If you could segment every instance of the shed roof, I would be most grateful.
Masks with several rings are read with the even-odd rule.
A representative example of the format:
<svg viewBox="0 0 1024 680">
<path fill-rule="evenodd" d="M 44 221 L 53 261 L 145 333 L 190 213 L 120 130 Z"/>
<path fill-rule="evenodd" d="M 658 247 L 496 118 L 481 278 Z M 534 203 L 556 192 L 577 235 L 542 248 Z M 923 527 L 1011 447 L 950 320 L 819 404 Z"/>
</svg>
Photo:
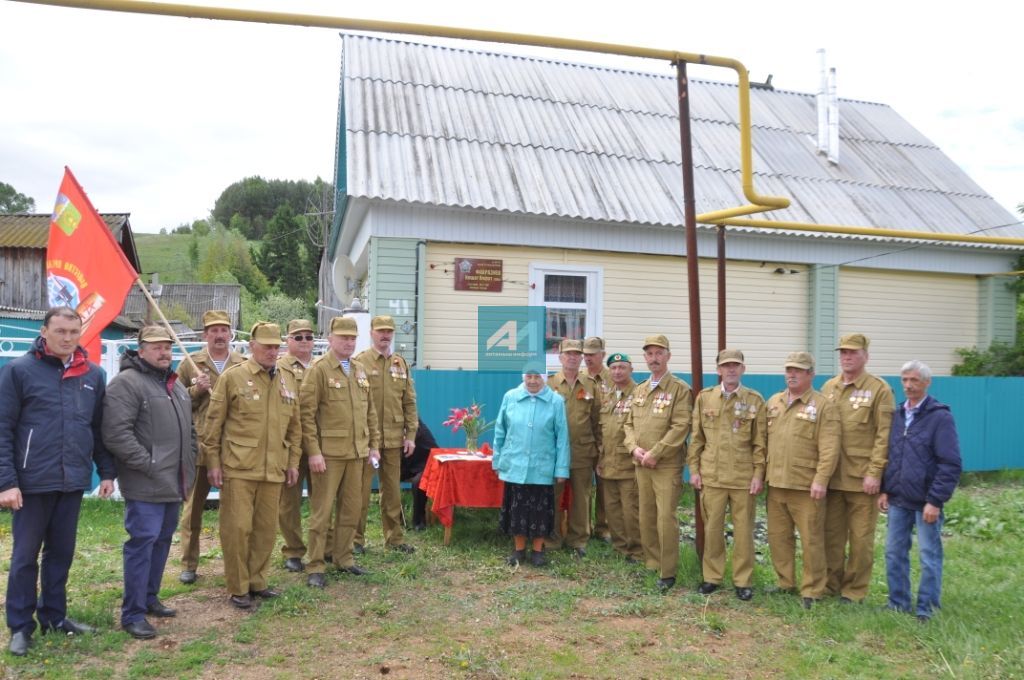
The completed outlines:
<svg viewBox="0 0 1024 680">
<path fill-rule="evenodd" d="M 15 213 L 17 214 L 0 214 L 0 248 L 23 248 L 45 250 L 48 242 L 51 218 L 50 214 Z M 140 271 L 140 265 L 130 224 L 130 213 L 101 213 L 100 216 L 110 229 L 116 241 L 120 244 L 125 255 L 136 271 Z"/>
<path fill-rule="evenodd" d="M 675 77 L 512 55 L 399 41 L 343 33 L 342 102 L 344 185 L 349 196 L 607 222 L 681 226 L 684 219 Z M 768 219 L 937 232 L 1024 236 L 1024 227 L 936 146 L 888 105 L 843 99 L 839 100 L 841 154 L 836 166 L 816 151 L 817 120 L 815 95 L 777 90 L 751 90 L 755 183 L 758 193 L 791 197 L 790 208 L 763 214 Z M 691 78 L 690 84 L 697 213 L 744 204 L 740 184 L 737 85 Z"/>
<path fill-rule="evenodd" d="M 240 321 L 240 284 L 230 284 L 166 283 L 162 285 L 159 301 L 162 308 L 170 310 L 181 309 L 187 314 L 192 323 L 192 328 L 202 329 L 202 317 L 205 312 L 211 310 L 227 310 L 233 328 L 237 328 Z M 137 287 L 133 287 L 126 300 L 122 313 L 131 320 L 142 321 L 148 308 L 144 295 Z"/>
</svg>

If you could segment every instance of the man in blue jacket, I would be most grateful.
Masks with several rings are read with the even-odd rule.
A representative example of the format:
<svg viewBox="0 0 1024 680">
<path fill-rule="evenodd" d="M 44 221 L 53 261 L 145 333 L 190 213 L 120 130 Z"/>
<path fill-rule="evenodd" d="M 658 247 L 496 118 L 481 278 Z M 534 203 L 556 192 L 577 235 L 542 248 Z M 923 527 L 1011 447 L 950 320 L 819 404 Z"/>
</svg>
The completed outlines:
<svg viewBox="0 0 1024 680">
<path fill-rule="evenodd" d="M 26 655 L 37 620 L 44 633 L 54 631 L 77 635 L 94 631 L 92 627 L 66 618 L 66 584 L 75 549 L 78 518 L 84 490 L 91 485 L 94 461 L 101 477 L 100 496 L 106 498 L 113 492 L 114 465 L 101 440 L 102 404 L 105 391 L 104 375 L 98 367 L 89 363 L 79 343 L 83 323 L 77 313 L 69 307 L 55 307 L 47 311 L 41 333 L 29 352 L 0 368 L 0 506 L 14 510 L 12 525 L 13 545 L 6 595 L 6 619 L 12 635 L 8 650 L 16 656 Z M 42 586 L 37 597 L 37 577 Z"/>
<path fill-rule="evenodd" d="M 889 461 L 884 473 L 878 504 L 880 511 L 888 513 L 888 530 L 886 546 L 886 566 L 889 595 L 888 609 L 904 612 L 911 612 L 911 591 L 909 560 L 913 526 L 917 527 L 921 567 L 921 576 L 915 612 L 919 621 L 926 623 L 940 603 L 943 557 L 941 533 L 944 518 L 942 508 L 952 495 L 958 483 L 962 465 L 955 423 L 949 407 L 926 395 L 931 381 L 931 369 L 921 361 L 906 362 L 901 371 L 901 382 L 907 400 L 894 412 L 889 440 Z"/>
</svg>

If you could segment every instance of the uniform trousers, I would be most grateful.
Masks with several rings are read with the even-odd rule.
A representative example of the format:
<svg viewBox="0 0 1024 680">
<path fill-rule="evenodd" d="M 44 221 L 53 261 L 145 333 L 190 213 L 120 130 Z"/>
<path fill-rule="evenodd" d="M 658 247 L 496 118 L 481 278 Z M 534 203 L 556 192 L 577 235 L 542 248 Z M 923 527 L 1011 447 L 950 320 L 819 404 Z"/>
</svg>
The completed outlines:
<svg viewBox="0 0 1024 680">
<path fill-rule="evenodd" d="M 827 568 L 826 591 L 830 594 L 843 596 L 855 601 L 863 600 L 867 596 L 873 566 L 875 534 L 878 515 L 877 497 L 858 491 L 842 491 L 830 489 L 826 498 L 825 545 Z M 849 547 L 848 556 L 846 551 L 847 543 Z"/>
<path fill-rule="evenodd" d="M 402 448 L 388 448 L 380 450 L 380 466 L 377 472 L 379 481 L 378 491 L 383 534 L 386 546 L 396 546 L 404 543 L 404 533 L 402 523 L 401 489 L 400 485 Z M 362 486 L 362 507 L 355 533 L 354 543 L 365 546 L 365 533 L 372 488 L 373 472 L 372 467 L 363 475 Z M 369 464 L 363 459 L 364 466 Z"/>
<path fill-rule="evenodd" d="M 605 512 L 613 546 L 619 554 L 640 559 L 643 555 L 640 538 L 638 489 L 635 474 L 629 478 L 619 479 L 599 478 L 604 490 L 603 496 Z"/>
<path fill-rule="evenodd" d="M 648 568 L 658 570 L 660 578 L 675 578 L 679 559 L 679 524 L 677 516 L 677 509 L 681 491 L 682 471 L 679 466 L 651 468 L 636 466 L 639 502 L 639 517 L 641 540 L 645 562 Z"/>
<path fill-rule="evenodd" d="M 292 558 L 301 559 L 306 553 L 307 548 L 303 540 L 301 516 L 301 510 L 304 482 L 309 489 L 310 499 L 312 495 L 312 484 L 307 455 L 303 453 L 300 458 L 298 482 L 293 486 L 282 488 L 278 520 L 280 530 L 284 543 L 282 549 L 282 553 L 286 559 Z"/>
<path fill-rule="evenodd" d="M 565 545 L 571 548 L 585 548 L 589 540 L 591 532 L 590 523 L 590 501 L 593 484 L 593 471 L 589 466 L 588 467 L 570 468 L 570 476 L 568 481 L 554 484 L 555 524 L 553 534 L 545 541 L 546 549 L 558 549 Z M 571 501 L 568 513 L 568 524 L 563 538 L 559 520 L 562 494 L 567 482 L 571 490 Z"/>
<path fill-rule="evenodd" d="M 700 491 L 701 512 L 704 523 L 704 548 L 702 564 L 703 581 L 720 585 L 723 581 L 726 563 L 725 519 L 727 511 L 731 513 L 733 522 L 733 545 L 732 566 L 734 586 L 748 588 L 752 586 L 755 550 L 754 545 L 754 530 L 756 511 L 756 496 L 751 495 L 748 488 L 739 489 L 705 486 Z"/>
<path fill-rule="evenodd" d="M 607 516 L 607 504 L 605 498 L 606 493 L 605 486 L 605 480 L 596 473 L 596 465 L 594 470 L 595 482 L 595 507 L 594 514 L 595 520 L 593 531 L 594 535 L 599 538 L 603 538 L 610 535 L 610 527 Z"/>
<path fill-rule="evenodd" d="M 181 502 L 154 503 L 135 500 L 125 500 L 124 526 L 129 536 L 123 547 L 124 595 L 121 616 L 122 626 L 143 620 L 149 606 L 157 602 L 162 579 L 170 549 L 171 541 L 178 522 Z"/>
<path fill-rule="evenodd" d="M 315 475 L 311 500 L 311 510 L 308 541 L 309 551 L 308 573 L 325 573 L 325 551 L 332 556 L 333 564 L 339 568 L 346 568 L 354 565 L 352 550 L 357 526 L 360 517 L 363 481 L 367 466 L 366 458 L 341 459 L 325 457 L 326 471 Z M 332 522 L 332 512 L 336 509 L 333 525 L 332 546 L 328 549 L 326 545 Z"/>
<path fill-rule="evenodd" d="M 824 499 L 816 500 L 812 499 L 808 490 L 799 490 L 769 487 L 767 498 L 767 536 L 773 564 L 780 588 L 791 589 L 796 588 L 796 543 L 794 529 L 799 532 L 802 547 L 803 571 L 800 592 L 803 597 L 818 599 L 824 594 L 826 581 L 826 566 L 824 550 L 824 525 L 826 504 Z"/>
<path fill-rule="evenodd" d="M 13 545 L 6 594 L 6 622 L 12 633 L 21 631 L 31 634 L 36 628 L 35 615 L 44 630 L 55 627 L 63 621 L 66 615 L 66 585 L 75 550 L 78 520 L 83 491 L 23 494 L 23 507 L 13 513 L 12 528 Z M 37 579 L 42 588 L 37 591 Z"/>
<path fill-rule="evenodd" d="M 283 483 L 240 479 L 225 477 L 220 495 L 220 537 L 223 554 L 226 586 L 232 595 L 240 596 L 267 588 L 267 580 L 270 559 L 276 539 L 278 510 Z"/>
<path fill-rule="evenodd" d="M 180 528 L 181 560 L 183 570 L 196 571 L 198 566 L 199 556 L 199 547 L 204 507 L 212 486 L 208 482 L 206 466 L 197 466 L 195 481 L 186 499 L 182 513 Z"/>
</svg>

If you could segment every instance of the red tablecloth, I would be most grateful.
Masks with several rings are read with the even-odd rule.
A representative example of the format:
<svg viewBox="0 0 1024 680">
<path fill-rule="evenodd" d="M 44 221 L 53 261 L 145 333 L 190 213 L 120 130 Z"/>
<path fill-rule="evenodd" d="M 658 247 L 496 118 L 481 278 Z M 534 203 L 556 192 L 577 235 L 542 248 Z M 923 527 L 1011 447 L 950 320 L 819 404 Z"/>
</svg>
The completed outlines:
<svg viewBox="0 0 1024 680">
<path fill-rule="evenodd" d="M 501 507 L 503 496 L 503 483 L 492 469 L 490 457 L 477 460 L 440 462 L 435 459 L 437 455 L 465 452 L 459 449 L 432 449 L 420 481 L 420 487 L 433 502 L 432 510 L 444 527 L 452 527 L 455 507 L 494 508 Z"/>
</svg>

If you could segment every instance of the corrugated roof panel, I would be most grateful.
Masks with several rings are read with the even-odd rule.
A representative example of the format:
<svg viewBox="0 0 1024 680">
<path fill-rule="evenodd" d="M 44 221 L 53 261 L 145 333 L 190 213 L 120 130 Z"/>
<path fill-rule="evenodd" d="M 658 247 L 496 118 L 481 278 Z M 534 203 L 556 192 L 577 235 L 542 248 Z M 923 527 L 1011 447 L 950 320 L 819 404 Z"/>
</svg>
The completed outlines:
<svg viewBox="0 0 1024 680">
<path fill-rule="evenodd" d="M 353 196 L 614 222 L 677 225 L 683 220 L 675 77 L 358 36 L 345 36 L 343 85 L 346 110 L 349 190 Z M 754 89 L 752 99 L 755 187 L 760 194 L 790 196 L 792 208 L 765 214 L 766 218 L 940 231 L 955 229 L 969 231 L 1013 220 L 957 166 L 888 106 L 840 99 L 841 162 L 835 166 L 817 154 L 814 141 L 817 125 L 814 95 Z M 690 79 L 697 204 L 700 212 L 746 203 L 739 185 L 739 140 L 736 85 Z M 1024 227 L 1004 231 L 1021 237 Z"/>
<path fill-rule="evenodd" d="M 48 243 L 51 214 L 21 214 L 0 214 L 0 247 L 26 248 L 45 249 Z M 100 216 L 111 230 L 116 239 L 120 240 L 121 230 L 128 221 L 129 217 L 128 213 L 102 213 Z"/>
</svg>

